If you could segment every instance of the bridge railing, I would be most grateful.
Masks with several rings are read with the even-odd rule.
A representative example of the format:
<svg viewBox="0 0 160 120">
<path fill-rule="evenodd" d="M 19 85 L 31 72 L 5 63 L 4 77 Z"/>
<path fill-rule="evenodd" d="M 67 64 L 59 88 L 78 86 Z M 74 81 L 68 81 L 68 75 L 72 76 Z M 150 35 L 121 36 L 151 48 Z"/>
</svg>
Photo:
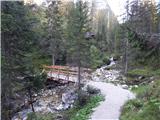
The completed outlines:
<svg viewBox="0 0 160 120">
<path fill-rule="evenodd" d="M 77 71 L 72 69 L 68 66 L 60 66 L 56 65 L 48 66 L 44 65 L 43 67 L 45 72 L 47 73 L 48 77 L 48 79 L 53 80 L 60 80 L 71 81 L 70 78 L 70 76 L 77 76 Z"/>
</svg>

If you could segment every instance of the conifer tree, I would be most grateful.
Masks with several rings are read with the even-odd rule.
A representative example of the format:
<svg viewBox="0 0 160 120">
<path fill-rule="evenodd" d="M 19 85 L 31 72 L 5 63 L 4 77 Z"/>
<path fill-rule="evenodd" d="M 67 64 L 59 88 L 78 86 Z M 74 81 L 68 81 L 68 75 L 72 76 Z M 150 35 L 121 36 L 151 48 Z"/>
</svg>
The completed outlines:
<svg viewBox="0 0 160 120">
<path fill-rule="evenodd" d="M 52 56 L 52 64 L 54 65 L 60 54 L 63 54 L 64 50 L 64 46 L 63 42 L 64 44 L 63 34 L 62 23 L 63 25 L 62 17 L 60 9 L 61 5 L 61 1 L 59 0 L 55 0 L 53 1 L 49 1 L 48 4 L 48 8 L 46 12 L 46 13 L 48 20 L 48 34 L 47 41 L 48 39 L 47 43 L 49 44 L 49 49 L 50 53 Z"/>
<path fill-rule="evenodd" d="M 72 6 L 72 8 L 69 13 L 70 13 L 69 15 L 67 27 L 67 52 L 68 62 L 71 61 L 76 61 L 73 63 L 77 65 L 75 66 L 78 66 L 78 80 L 79 87 L 80 89 L 81 72 L 80 74 L 81 68 L 82 66 L 86 66 L 89 64 L 85 62 L 88 61 L 89 61 L 89 48 L 90 48 L 89 44 L 89 40 L 86 40 L 86 33 L 89 32 L 90 32 L 89 22 L 90 22 L 89 14 L 89 10 L 87 4 L 87 2 L 84 2 L 80 0 L 76 2 L 76 4 Z"/>
</svg>

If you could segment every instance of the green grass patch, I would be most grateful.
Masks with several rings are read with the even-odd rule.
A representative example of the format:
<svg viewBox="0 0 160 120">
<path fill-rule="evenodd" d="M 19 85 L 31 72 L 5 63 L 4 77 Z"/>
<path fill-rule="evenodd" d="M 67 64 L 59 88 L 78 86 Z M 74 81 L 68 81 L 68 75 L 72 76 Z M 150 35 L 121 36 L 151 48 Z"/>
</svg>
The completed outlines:
<svg viewBox="0 0 160 120">
<path fill-rule="evenodd" d="M 34 113 L 29 113 L 27 119 L 28 120 L 55 120 L 56 119 L 54 115 L 51 113 L 46 114 Z"/>
<path fill-rule="evenodd" d="M 133 69 L 135 70 L 128 71 L 127 75 L 130 76 L 137 76 L 135 77 L 140 76 L 150 76 L 151 75 L 151 71 L 150 71 L 147 69 Z"/>
<path fill-rule="evenodd" d="M 137 97 L 141 96 L 140 97 L 144 95 L 145 91 L 146 93 L 149 88 L 149 86 L 147 85 L 142 85 L 137 88 L 132 88 L 132 91 L 137 94 Z"/>
<path fill-rule="evenodd" d="M 103 101 L 104 99 L 104 97 L 100 95 L 101 96 L 97 95 L 96 96 L 92 96 L 89 100 L 86 105 L 82 106 L 78 106 L 71 109 L 65 112 L 65 115 L 67 115 L 66 118 L 68 120 L 85 120 L 89 119 L 90 116 L 93 111 L 92 109 L 96 107 L 97 105 L 98 107 L 99 102 Z"/>
<path fill-rule="evenodd" d="M 132 77 L 136 76 L 134 77 L 143 76 L 147 77 L 151 76 L 155 76 L 154 75 L 156 76 L 160 76 L 160 69 L 154 70 L 151 69 L 146 67 L 147 68 L 139 69 L 134 69 L 127 72 L 127 75 Z"/>
<path fill-rule="evenodd" d="M 121 120 L 160 120 L 160 93 L 160 80 L 158 80 L 153 83 L 151 83 L 148 85 L 144 85 L 140 86 L 137 88 L 131 89 L 137 94 L 137 98 L 133 100 L 128 101 L 124 106 L 122 112 L 120 119 Z"/>
</svg>

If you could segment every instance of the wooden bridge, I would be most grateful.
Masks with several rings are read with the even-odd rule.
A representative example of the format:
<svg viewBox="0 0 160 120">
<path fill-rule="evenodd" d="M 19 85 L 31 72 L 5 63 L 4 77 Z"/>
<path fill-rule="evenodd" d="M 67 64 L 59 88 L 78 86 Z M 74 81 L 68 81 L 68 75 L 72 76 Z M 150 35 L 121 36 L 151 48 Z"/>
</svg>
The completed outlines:
<svg viewBox="0 0 160 120">
<path fill-rule="evenodd" d="M 72 68 L 68 66 L 57 66 L 59 65 L 48 66 L 44 65 L 43 67 L 44 69 L 47 74 L 47 80 L 57 81 L 57 82 L 61 83 L 76 82 L 77 80 L 77 70 Z"/>
<path fill-rule="evenodd" d="M 44 65 L 43 67 L 45 71 L 47 74 L 47 80 L 50 81 L 55 81 L 61 83 L 65 83 L 63 84 L 71 82 L 76 83 L 77 81 L 78 69 L 77 67 L 61 66 L 56 65 L 48 66 Z M 82 68 L 82 71 L 85 72 L 91 72 L 91 70 L 86 68 Z"/>
</svg>

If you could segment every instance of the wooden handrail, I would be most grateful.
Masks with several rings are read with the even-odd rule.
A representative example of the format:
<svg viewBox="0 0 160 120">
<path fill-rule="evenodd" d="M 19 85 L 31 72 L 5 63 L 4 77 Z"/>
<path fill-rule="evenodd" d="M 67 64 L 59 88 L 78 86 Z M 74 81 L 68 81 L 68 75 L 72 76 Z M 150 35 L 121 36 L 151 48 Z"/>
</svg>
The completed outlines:
<svg viewBox="0 0 160 120">
<path fill-rule="evenodd" d="M 76 72 L 78 71 L 69 69 L 69 67 L 67 66 L 56 66 L 58 65 L 54 66 L 48 66 L 44 65 L 43 68 L 45 69 L 49 69 L 46 71 L 54 71 L 58 70 L 59 72 L 59 70 L 63 71 Z"/>
</svg>

